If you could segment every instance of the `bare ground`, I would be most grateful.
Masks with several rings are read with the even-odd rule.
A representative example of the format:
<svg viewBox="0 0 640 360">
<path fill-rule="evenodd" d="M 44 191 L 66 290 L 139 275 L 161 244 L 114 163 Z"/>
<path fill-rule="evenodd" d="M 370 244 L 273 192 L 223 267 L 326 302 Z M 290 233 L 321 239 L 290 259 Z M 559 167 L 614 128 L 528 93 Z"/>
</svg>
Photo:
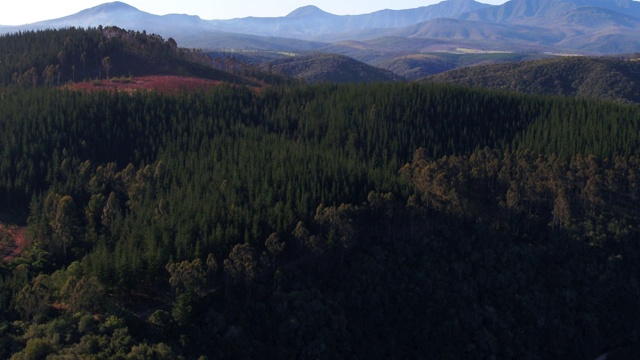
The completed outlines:
<svg viewBox="0 0 640 360">
<path fill-rule="evenodd" d="M 104 80 L 89 82 L 82 82 L 65 85 L 71 89 L 88 91 L 111 90 L 115 90 L 128 92 L 135 91 L 156 91 L 164 93 L 177 93 L 183 90 L 191 90 L 204 89 L 215 86 L 220 85 L 220 81 L 211 80 L 191 77 L 185 77 L 165 75 L 159 76 L 145 76 L 132 78 L 125 81 L 118 80 L 110 81 Z"/>
<path fill-rule="evenodd" d="M 9 263 L 14 259 L 22 254 L 28 244 L 24 234 L 26 227 L 19 227 L 15 225 L 10 225 L 0 224 L 0 263 Z"/>
</svg>

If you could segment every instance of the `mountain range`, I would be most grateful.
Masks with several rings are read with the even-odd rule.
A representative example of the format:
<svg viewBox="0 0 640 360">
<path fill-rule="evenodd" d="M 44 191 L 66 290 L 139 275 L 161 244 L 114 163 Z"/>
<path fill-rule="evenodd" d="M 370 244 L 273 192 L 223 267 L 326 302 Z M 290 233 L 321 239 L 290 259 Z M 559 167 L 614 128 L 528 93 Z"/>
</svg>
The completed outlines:
<svg viewBox="0 0 640 360">
<path fill-rule="evenodd" d="M 448 0 L 434 5 L 404 10 L 383 10 L 367 14 L 341 16 L 328 13 L 314 6 L 306 6 L 295 10 L 286 16 L 265 18 L 251 17 L 227 20 L 204 20 L 197 16 L 174 14 L 159 16 L 148 13 L 121 2 L 106 3 L 65 17 L 19 26 L 0 26 L 0 33 L 63 27 L 92 27 L 112 25 L 127 29 L 156 33 L 166 38 L 173 37 L 180 46 L 209 49 L 216 48 L 275 50 L 321 51 L 325 47 L 340 44 L 344 47 L 357 46 L 347 41 L 369 44 L 383 38 L 396 38 L 397 47 L 407 47 L 414 52 L 455 49 L 461 47 L 472 47 L 476 49 L 510 51 L 542 51 L 565 53 L 627 53 L 637 51 L 640 47 L 640 3 L 629 0 L 512 0 L 500 5 L 489 5 L 470 0 Z M 430 40 L 431 45 L 413 46 L 406 44 L 412 39 Z"/>
<path fill-rule="evenodd" d="M 52 28 L 114 26 L 126 29 L 158 34 L 165 38 L 173 38 L 181 47 L 202 49 L 251 52 L 262 51 L 293 53 L 330 53 L 347 56 L 370 65 L 389 70 L 407 79 L 412 80 L 462 66 L 476 64 L 542 58 L 549 55 L 568 54 L 600 55 L 605 54 L 628 54 L 640 51 L 640 2 L 628 0 L 511 0 L 501 5 L 490 5 L 471 0 L 446 0 L 434 5 L 402 10 L 384 10 L 362 15 L 333 15 L 314 6 L 301 7 L 282 17 L 250 17 L 227 20 L 207 20 L 191 15 L 172 14 L 160 16 L 145 12 L 122 2 L 111 2 L 96 6 L 65 17 L 19 26 L 0 26 L 0 34 Z M 465 54 L 465 61 L 451 58 L 452 54 Z M 284 61 L 279 66 L 290 68 Z"/>
</svg>

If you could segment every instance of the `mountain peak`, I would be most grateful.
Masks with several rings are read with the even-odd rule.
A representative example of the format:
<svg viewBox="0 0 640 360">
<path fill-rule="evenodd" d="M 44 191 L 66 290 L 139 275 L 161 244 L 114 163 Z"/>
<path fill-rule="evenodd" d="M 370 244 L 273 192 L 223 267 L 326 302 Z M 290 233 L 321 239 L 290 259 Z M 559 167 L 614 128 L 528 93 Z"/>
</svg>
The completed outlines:
<svg viewBox="0 0 640 360">
<path fill-rule="evenodd" d="M 445 2 L 447 2 L 455 4 L 461 4 L 465 5 L 468 4 L 477 3 L 477 1 L 473 0 L 445 0 Z"/>
<path fill-rule="evenodd" d="M 328 13 L 315 6 L 311 5 L 307 5 L 309 6 L 304 6 L 297 9 L 288 14 L 287 17 L 306 17 L 311 16 L 326 15 L 330 13 Z"/>
<path fill-rule="evenodd" d="M 138 11 L 138 9 L 126 3 L 119 1 L 113 1 L 115 2 L 104 3 L 96 6 L 86 10 L 97 11 L 112 12 L 119 11 L 117 12 L 126 11 Z"/>
</svg>

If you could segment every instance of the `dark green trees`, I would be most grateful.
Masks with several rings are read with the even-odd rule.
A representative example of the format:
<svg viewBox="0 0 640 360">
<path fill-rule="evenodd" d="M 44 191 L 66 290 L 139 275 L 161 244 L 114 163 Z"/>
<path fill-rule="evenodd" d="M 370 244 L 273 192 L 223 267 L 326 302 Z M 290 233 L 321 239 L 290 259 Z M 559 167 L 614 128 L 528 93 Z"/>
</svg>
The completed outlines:
<svg viewBox="0 0 640 360">
<path fill-rule="evenodd" d="M 640 181 L 636 128 L 640 118 L 637 108 L 610 103 L 505 94 L 437 85 L 385 84 L 339 86 L 327 84 L 264 89 L 260 92 L 241 87 L 221 86 L 208 91 L 167 96 L 155 93 L 81 93 L 49 88 L 3 87 L 0 108 L 0 211 L 28 219 L 31 247 L 17 260 L 0 268 L 0 311 L 8 320 L 0 329 L 11 350 L 1 356 L 30 352 L 60 356 L 72 354 L 121 357 L 156 354 L 219 358 L 255 357 L 267 353 L 288 357 L 377 357 L 430 358 L 445 354 L 460 358 L 476 354 L 489 357 L 561 357 L 578 348 L 585 359 L 606 348 L 635 342 L 637 310 L 634 280 L 640 253 L 636 246 Z M 66 335 L 58 340 L 45 336 L 44 326 Z M 95 54 L 86 53 L 87 68 Z M 65 52 L 66 65 L 74 58 Z"/>
</svg>

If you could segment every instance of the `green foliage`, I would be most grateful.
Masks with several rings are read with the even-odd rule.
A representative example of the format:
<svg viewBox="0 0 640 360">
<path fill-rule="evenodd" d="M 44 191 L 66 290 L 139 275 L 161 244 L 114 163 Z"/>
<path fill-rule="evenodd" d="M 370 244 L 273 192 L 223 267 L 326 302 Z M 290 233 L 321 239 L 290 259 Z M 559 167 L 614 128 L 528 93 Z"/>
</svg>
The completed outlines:
<svg viewBox="0 0 640 360">
<path fill-rule="evenodd" d="M 429 77 L 426 80 L 478 87 L 492 88 L 525 93 L 570 96 L 595 99 L 617 100 L 623 102 L 640 103 L 640 91 L 639 84 L 635 81 L 640 75 L 640 63 L 632 59 L 624 58 L 590 57 L 576 56 L 574 57 L 562 57 L 532 61 L 511 62 L 503 64 L 482 65 L 457 69 Z"/>
<path fill-rule="evenodd" d="M 270 61 L 267 66 L 272 72 L 283 74 L 290 77 L 303 80 L 310 83 L 320 83 L 324 82 L 341 83 L 356 83 L 385 82 L 402 80 L 402 78 L 388 71 L 371 66 L 342 55 L 319 53 L 321 54 L 309 54 L 287 57 Z"/>
<path fill-rule="evenodd" d="M 555 154 L 566 160 L 577 154 L 587 155 L 591 154 L 611 158 L 621 155 L 639 155 L 640 143 L 637 136 L 640 127 L 639 118 L 640 112 L 638 106 L 628 105 L 618 105 L 611 103 L 568 98 L 563 100 L 557 100 L 553 106 L 547 109 L 545 116 L 541 116 L 524 131 L 514 139 L 514 147 L 531 150 L 535 152 L 549 155 Z"/>
<path fill-rule="evenodd" d="M 428 84 L 325 85 L 269 88 L 258 92 L 242 87 L 221 86 L 206 92 L 174 94 L 102 92 L 82 93 L 51 89 L 4 88 L 0 106 L 0 211 L 18 213 L 28 219 L 30 248 L 0 272 L 0 313 L 11 323 L 1 330 L 4 355 L 115 358 L 199 358 L 252 358 L 269 354 L 281 358 L 372 358 L 561 357 L 593 358 L 602 350 L 637 343 L 639 310 L 637 305 L 638 219 L 636 205 L 640 197 L 638 109 L 632 106 L 596 101 L 529 96 Z"/>
<path fill-rule="evenodd" d="M 25 88 L 32 88 L 38 86 L 55 86 L 67 83 L 92 79 L 103 79 L 110 80 L 110 75 L 114 75 L 121 81 L 129 76 L 157 75 L 162 74 L 168 75 L 195 76 L 244 84 L 257 82 L 208 67 L 202 52 L 176 48 L 174 39 L 163 40 L 159 35 L 101 26 L 97 28 L 82 29 L 73 27 L 64 29 L 22 32 L 0 36 L 0 46 L 3 50 L 0 60 L 0 86 L 12 85 Z"/>
<path fill-rule="evenodd" d="M 25 359 L 29 359 L 44 360 L 52 351 L 52 346 L 44 340 L 38 339 L 32 339 L 27 342 L 26 347 L 22 353 L 23 354 L 17 354 L 15 358 L 18 359 L 24 358 Z"/>
<path fill-rule="evenodd" d="M 193 306 L 194 300 L 192 294 L 188 293 L 183 293 L 178 295 L 175 302 L 172 307 L 171 314 L 173 319 L 177 324 L 181 326 L 185 326 L 191 324 L 193 320 L 195 314 Z"/>
<path fill-rule="evenodd" d="M 390 58 L 384 57 L 376 61 L 376 66 L 389 70 L 411 81 L 419 80 L 454 69 L 465 68 L 482 64 L 490 64 L 514 62 L 538 59 L 547 56 L 535 53 L 521 53 L 495 52 L 461 53 L 439 52 L 428 53 L 423 52 L 415 54 L 399 54 Z M 444 79 L 448 74 L 442 76 Z M 438 80 L 442 77 L 436 77 Z"/>
<path fill-rule="evenodd" d="M 169 283 L 174 290 L 176 294 L 187 293 L 193 295 L 204 296 L 206 291 L 206 273 L 203 267 L 200 259 L 196 259 L 191 262 L 185 261 L 175 264 L 173 263 L 167 264 L 166 268 L 169 273 Z"/>
</svg>

